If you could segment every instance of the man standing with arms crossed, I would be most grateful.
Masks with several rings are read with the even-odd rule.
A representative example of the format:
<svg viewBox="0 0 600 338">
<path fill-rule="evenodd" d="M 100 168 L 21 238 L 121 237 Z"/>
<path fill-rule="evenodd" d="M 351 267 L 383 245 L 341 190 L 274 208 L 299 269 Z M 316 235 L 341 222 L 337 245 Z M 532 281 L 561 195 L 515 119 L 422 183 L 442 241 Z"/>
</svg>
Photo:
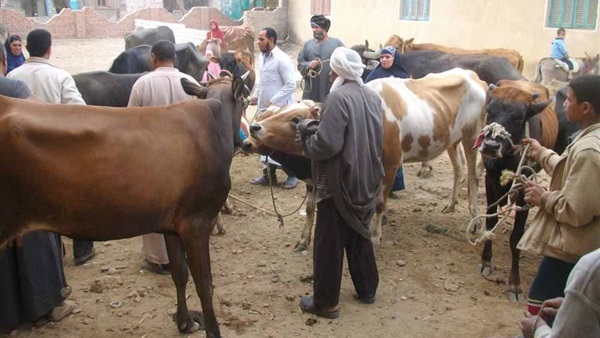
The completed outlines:
<svg viewBox="0 0 600 338">
<path fill-rule="evenodd" d="M 261 30 L 258 35 L 258 45 L 262 55 L 259 56 L 260 74 L 260 78 L 255 88 L 254 93 L 250 99 L 250 105 L 258 105 L 257 115 L 266 110 L 268 106 L 272 105 L 281 107 L 293 103 L 293 95 L 296 88 L 293 65 L 291 58 L 276 45 L 277 41 L 277 32 L 272 28 L 268 27 Z M 261 156 L 261 162 L 264 164 L 263 175 L 255 179 L 250 183 L 260 185 L 269 185 L 268 171 L 270 171 L 271 179 L 271 183 L 276 183 L 276 168 L 280 165 L 276 162 L 269 159 L 269 170 L 266 166 L 267 159 L 266 156 Z M 286 189 L 291 189 L 296 187 L 298 181 L 293 173 L 283 168 L 288 176 L 288 178 L 282 187 Z"/>
<path fill-rule="evenodd" d="M 197 81 L 187 74 L 181 73 L 178 69 L 174 67 L 176 59 L 174 44 L 166 40 L 160 40 L 154 44 L 151 50 L 151 66 L 154 71 L 139 78 L 133 86 L 128 104 L 128 107 L 142 107 L 168 105 L 185 100 L 194 99 L 194 96 L 188 95 L 184 90 L 181 84 L 181 78 L 185 78 L 190 81 L 197 84 Z M 146 270 L 160 274 L 170 274 L 169 262 L 165 244 L 164 235 L 154 233 L 142 235 L 142 250 L 145 256 L 142 266 Z"/>
</svg>

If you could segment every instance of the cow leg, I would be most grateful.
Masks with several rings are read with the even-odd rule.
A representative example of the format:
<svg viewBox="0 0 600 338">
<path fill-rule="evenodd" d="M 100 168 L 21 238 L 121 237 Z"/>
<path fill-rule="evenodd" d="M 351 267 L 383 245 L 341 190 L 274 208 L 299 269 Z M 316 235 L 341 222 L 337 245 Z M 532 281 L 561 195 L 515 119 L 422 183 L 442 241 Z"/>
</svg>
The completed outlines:
<svg viewBox="0 0 600 338">
<path fill-rule="evenodd" d="M 211 233 L 215 235 L 223 235 L 227 232 L 226 231 L 224 227 L 224 224 L 222 216 L 222 212 L 219 212 L 218 216 L 213 220 L 211 230 L 212 228 Z"/>
<path fill-rule="evenodd" d="M 315 197 L 312 191 L 312 185 L 306 184 L 307 194 L 308 194 L 306 204 L 306 213 L 305 224 L 300 239 L 294 248 L 294 252 L 301 252 L 307 250 L 311 240 L 312 228 L 314 223 L 315 203 Z"/>
<path fill-rule="evenodd" d="M 233 210 L 233 209 L 230 202 L 228 197 L 224 204 L 221 211 L 226 214 L 232 214 Z"/>
<path fill-rule="evenodd" d="M 460 160 L 456 144 L 447 149 L 448 155 L 451 161 L 453 169 L 453 183 L 452 190 L 449 197 L 448 204 L 443 208 L 442 212 L 445 213 L 455 212 L 455 206 L 458 202 L 458 191 L 460 183 L 462 169 Z"/>
<path fill-rule="evenodd" d="M 433 168 L 432 170 L 432 165 L 428 162 L 430 161 L 425 161 L 421 163 L 421 167 L 420 171 L 417 174 L 417 176 L 424 179 L 425 178 L 429 178 L 431 175 Z"/>
<path fill-rule="evenodd" d="M 177 226 L 177 231 L 182 239 L 185 247 L 191 273 L 194 280 L 197 292 L 200 298 L 206 330 L 206 336 L 212 338 L 221 337 L 212 301 L 212 278 L 210 257 L 209 250 L 209 244 L 211 224 L 212 219 L 202 218 L 191 221 L 187 220 L 183 220 Z"/>
<path fill-rule="evenodd" d="M 520 286 L 520 274 L 519 270 L 520 250 L 516 247 L 523 235 L 526 222 L 528 215 L 528 211 L 518 211 L 515 216 L 515 220 L 513 230 L 510 237 L 510 246 L 512 258 L 511 269 L 508 280 L 507 297 L 512 302 L 522 302 L 524 299 L 522 290 Z M 521 199 L 518 204 L 520 206 L 526 205 L 522 199 Z"/>
<path fill-rule="evenodd" d="M 376 205 L 376 215 L 374 221 L 371 222 L 371 226 L 370 231 L 373 244 L 380 244 L 382 233 L 381 226 L 382 228 L 382 220 L 387 208 L 387 203 L 391 190 L 392 190 L 397 171 L 400 165 L 401 164 L 396 164 L 396 165 L 385 167 L 385 174 L 384 178 L 382 182 L 383 186 L 380 187 Z"/>
<path fill-rule="evenodd" d="M 502 194 L 501 188 L 499 184 L 499 176 L 493 174 L 488 171 L 485 176 L 486 200 L 488 206 L 486 212 L 488 214 L 496 214 L 498 205 L 490 206 L 496 202 Z M 484 244 L 481 259 L 481 266 L 480 275 L 487 276 L 492 273 L 492 267 L 491 263 L 492 257 L 492 240 L 487 240 Z M 498 216 L 486 218 L 486 230 L 491 230 L 498 221 Z"/>
<path fill-rule="evenodd" d="M 468 187 L 469 203 L 470 203 L 469 207 L 471 218 L 477 217 L 478 201 L 478 183 L 479 185 L 477 167 L 478 151 L 471 148 L 474 140 L 470 139 L 466 139 L 462 141 L 462 143 L 466 161 L 467 171 Z"/>
<path fill-rule="evenodd" d="M 188 268 L 185 255 L 185 251 L 179 236 L 167 234 L 164 235 L 170 266 L 172 278 L 176 287 L 177 299 L 177 306 L 176 321 L 179 331 L 183 333 L 191 333 L 203 328 L 203 323 L 201 317 L 196 315 L 193 313 L 188 311 L 186 300 L 186 287 L 188 280 Z"/>
</svg>

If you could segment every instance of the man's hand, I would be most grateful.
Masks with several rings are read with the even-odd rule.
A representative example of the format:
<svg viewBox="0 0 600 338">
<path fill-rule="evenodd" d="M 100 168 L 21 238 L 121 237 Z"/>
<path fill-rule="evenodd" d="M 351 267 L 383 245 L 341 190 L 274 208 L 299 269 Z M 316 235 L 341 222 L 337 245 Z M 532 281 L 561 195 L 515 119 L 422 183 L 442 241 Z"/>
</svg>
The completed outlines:
<svg viewBox="0 0 600 338">
<path fill-rule="evenodd" d="M 545 191 L 544 187 L 540 185 L 533 181 L 527 181 L 525 184 L 525 192 L 524 201 L 532 205 L 539 206 L 540 206 L 541 197 L 542 195 Z"/>
<path fill-rule="evenodd" d="M 257 97 L 251 97 L 249 101 L 249 105 L 253 105 L 251 106 L 257 105 L 258 99 Z"/>
<path fill-rule="evenodd" d="M 529 312 L 525 312 L 525 317 L 521 320 L 520 324 L 520 328 L 524 337 L 527 338 L 534 338 L 534 333 L 536 329 L 547 324 L 541 317 L 531 315 Z M 535 324 L 535 329 L 533 328 Z"/>
<path fill-rule="evenodd" d="M 542 305 L 541 311 L 540 311 L 539 315 L 544 321 L 549 322 L 553 321 L 556 316 L 557 313 L 565 298 L 561 297 L 557 297 L 557 298 L 550 299 L 545 301 Z"/>
<path fill-rule="evenodd" d="M 315 69 L 318 65 L 320 61 L 320 60 L 321 59 L 317 58 L 316 59 L 310 62 L 309 67 L 311 69 Z"/>
<path fill-rule="evenodd" d="M 537 140 L 531 138 L 527 138 L 522 141 L 522 142 L 525 146 L 529 145 L 529 149 L 526 155 L 528 159 L 532 161 L 536 161 L 540 150 L 543 148 Z"/>
</svg>

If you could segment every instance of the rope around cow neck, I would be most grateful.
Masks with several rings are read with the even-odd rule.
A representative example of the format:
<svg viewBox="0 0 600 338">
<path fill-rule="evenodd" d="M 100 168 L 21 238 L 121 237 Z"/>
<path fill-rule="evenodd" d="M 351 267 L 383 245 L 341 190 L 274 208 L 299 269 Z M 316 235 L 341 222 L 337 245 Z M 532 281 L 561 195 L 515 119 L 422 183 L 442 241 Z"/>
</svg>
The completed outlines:
<svg viewBox="0 0 600 338">
<path fill-rule="evenodd" d="M 510 181 L 512 181 L 511 187 L 508 192 L 503 195 L 495 202 L 487 206 L 488 209 L 499 204 L 504 198 L 508 198 L 507 206 L 504 210 L 491 214 L 481 214 L 474 217 L 469 223 L 466 229 L 467 240 L 474 246 L 485 241 L 491 241 L 495 236 L 494 232 L 500 225 L 504 223 L 512 210 L 516 212 L 528 210 L 532 207 L 529 205 L 522 207 L 516 205 L 516 201 L 511 201 L 511 196 L 515 196 L 518 191 L 523 190 L 527 182 L 532 180 L 537 183 L 537 176 L 535 170 L 531 167 L 523 164 L 530 145 L 526 145 L 522 151 L 521 157 L 515 173 L 513 173 L 508 170 L 504 170 L 501 175 L 500 184 L 504 186 Z M 497 222 L 491 230 L 481 231 L 475 234 L 475 224 L 480 219 L 485 219 L 499 216 L 503 215 Z M 497 136 L 508 139 L 514 147 L 509 135 L 500 124 L 497 126 L 493 123 L 485 127 L 483 133 L 492 133 Z M 521 172 L 528 169 L 532 174 L 528 177 Z M 529 136 L 529 126 L 527 123 L 525 136 Z M 481 230 L 486 225 L 484 221 Z M 474 237 L 470 234 L 479 235 Z"/>
</svg>

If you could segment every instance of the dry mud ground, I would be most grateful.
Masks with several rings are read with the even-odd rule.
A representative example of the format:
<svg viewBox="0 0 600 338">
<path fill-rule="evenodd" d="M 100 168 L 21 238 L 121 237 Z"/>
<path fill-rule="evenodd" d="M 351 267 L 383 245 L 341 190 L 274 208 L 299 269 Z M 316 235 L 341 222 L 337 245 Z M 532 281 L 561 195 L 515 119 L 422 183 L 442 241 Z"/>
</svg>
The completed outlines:
<svg viewBox="0 0 600 338">
<path fill-rule="evenodd" d="M 300 235 L 303 219 L 300 213 L 285 219 L 285 227 L 279 228 L 276 218 L 234 201 L 234 214 L 224 216 L 227 234 L 211 238 L 212 267 L 215 287 L 213 300 L 223 336 L 272 337 L 503 337 L 516 335 L 525 304 L 510 304 L 503 293 L 510 265 L 507 233 L 499 233 L 494 241 L 494 274 L 487 280 L 477 274 L 481 246 L 474 247 L 465 240 L 464 230 L 469 221 L 466 186 L 462 184 L 457 211 L 451 214 L 440 213 L 451 188 L 452 171 L 448 156 L 444 155 L 433 161 L 434 171 L 430 179 L 416 178 L 417 164 L 405 165 L 406 190 L 390 200 L 389 224 L 383 228 L 384 240 L 376 249 L 380 280 L 376 304 L 362 305 L 353 300 L 353 287 L 346 269 L 341 290 L 341 318 L 334 320 L 318 319 L 309 326 L 311 315 L 301 313 L 298 307 L 299 297 L 312 293 L 312 283 L 303 278 L 312 274 L 312 249 L 303 254 L 293 253 L 292 249 Z M 66 276 L 73 289 L 70 299 L 78 305 L 75 313 L 62 321 L 41 328 L 16 332 L 17 337 L 181 337 L 171 319 L 175 306 L 175 289 L 170 276 L 160 276 L 141 270 L 141 239 L 133 239 L 96 243 L 97 256 L 84 266 L 74 267 L 69 246 L 65 264 Z M 50 61 L 74 74 L 85 71 L 106 70 L 125 46 L 121 39 L 101 40 L 56 40 Z M 272 210 L 269 188 L 250 186 L 249 181 L 261 173 L 258 156 L 237 156 L 232 165 L 233 194 L 267 210 Z M 295 209 L 303 199 L 306 190 L 301 184 L 294 190 L 274 189 L 279 210 L 285 212 Z M 521 270 L 525 294 L 533 277 L 539 258 L 528 254 L 522 254 Z M 192 281 L 187 287 L 189 308 L 200 309 L 199 300 Z M 299 46 L 283 44 L 282 48 L 295 58 Z M 484 187 L 480 179 L 479 211 L 484 212 Z M 102 293 L 89 291 L 92 284 L 100 284 Z M 434 233 L 427 230 L 430 224 L 446 232 Z M 205 337 L 204 331 L 200 331 L 188 337 Z M 397 260 L 403 260 L 407 265 L 399 266 Z M 286 178 L 279 170 L 280 179 Z"/>
</svg>

